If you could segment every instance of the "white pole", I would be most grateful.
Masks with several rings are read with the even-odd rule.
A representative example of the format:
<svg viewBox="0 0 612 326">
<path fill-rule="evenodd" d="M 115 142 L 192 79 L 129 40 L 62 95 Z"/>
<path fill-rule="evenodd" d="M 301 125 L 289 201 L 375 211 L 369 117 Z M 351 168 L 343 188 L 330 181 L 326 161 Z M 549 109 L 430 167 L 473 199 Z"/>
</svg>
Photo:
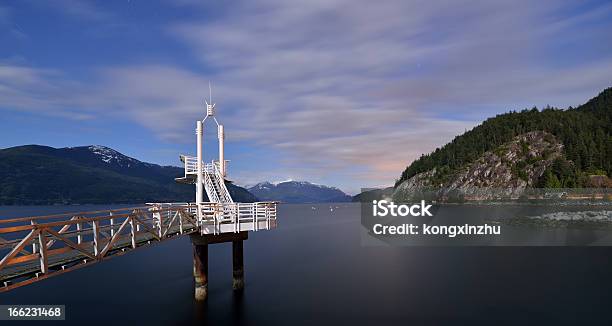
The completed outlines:
<svg viewBox="0 0 612 326">
<path fill-rule="evenodd" d="M 203 151 L 202 147 L 203 141 L 203 126 L 202 121 L 197 121 L 196 129 L 197 141 L 197 163 L 196 165 L 197 169 L 196 192 L 196 198 L 195 200 L 196 204 L 203 202 L 203 172 L 202 168 L 203 156 Z"/>
<path fill-rule="evenodd" d="M 222 176 L 225 177 L 226 175 L 226 171 L 224 155 L 224 129 L 223 125 L 219 125 L 218 128 L 219 151 L 219 155 L 220 171 Z"/>
</svg>

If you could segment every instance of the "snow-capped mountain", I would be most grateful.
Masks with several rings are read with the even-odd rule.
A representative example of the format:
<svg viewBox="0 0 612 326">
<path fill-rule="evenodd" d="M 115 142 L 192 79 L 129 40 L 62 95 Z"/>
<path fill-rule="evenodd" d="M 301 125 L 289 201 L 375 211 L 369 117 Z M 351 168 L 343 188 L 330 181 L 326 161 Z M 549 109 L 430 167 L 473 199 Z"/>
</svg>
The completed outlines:
<svg viewBox="0 0 612 326">
<path fill-rule="evenodd" d="M 288 180 L 279 182 L 261 182 L 247 189 L 261 200 L 271 200 L 289 203 L 309 203 L 332 202 L 346 202 L 351 201 L 352 197 L 346 194 L 337 188 L 323 185 L 315 184 L 309 182 Z"/>
<path fill-rule="evenodd" d="M 77 160 L 86 161 L 90 164 L 97 164 L 104 168 L 136 169 L 142 167 L 154 167 L 159 165 L 143 162 L 123 154 L 109 147 L 98 145 L 89 145 L 91 146 L 70 147 L 57 149 L 59 151 L 63 151 L 65 155 Z"/>
<path fill-rule="evenodd" d="M 124 155 L 110 148 L 104 146 L 96 145 L 86 146 L 87 150 L 100 157 L 102 161 L 108 164 L 116 164 L 123 167 L 131 167 L 131 166 L 142 162 L 132 158 Z"/>
<path fill-rule="evenodd" d="M 65 203 L 139 203 L 159 201 L 164 202 L 183 201 L 193 201 L 194 187 L 175 183 L 174 178 L 184 174 L 183 167 L 165 166 L 143 162 L 125 155 L 108 147 L 98 145 L 62 148 L 34 145 L 25 145 L 0 150 L 0 204 L 42 204 Z M 256 201 L 255 197 L 244 189 L 228 182 L 228 188 L 234 200 L 243 202 Z"/>
</svg>

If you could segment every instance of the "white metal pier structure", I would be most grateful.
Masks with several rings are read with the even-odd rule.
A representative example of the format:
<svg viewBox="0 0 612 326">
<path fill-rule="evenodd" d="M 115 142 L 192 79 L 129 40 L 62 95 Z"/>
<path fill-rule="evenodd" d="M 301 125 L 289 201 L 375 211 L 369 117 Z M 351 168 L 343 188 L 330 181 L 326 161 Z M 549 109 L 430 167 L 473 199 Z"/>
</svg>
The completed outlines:
<svg viewBox="0 0 612 326">
<path fill-rule="evenodd" d="M 238 203 L 234 201 L 226 185 L 227 163 L 224 158 L 224 130 L 214 116 L 215 104 L 206 102 L 206 117 L 196 123 L 197 147 L 197 157 L 181 156 L 185 171 L 183 177 L 175 179 L 179 183 L 195 184 L 195 201 L 188 203 L 149 203 L 141 207 L 5 219 L 0 219 L 0 292 L 6 291 L 80 268 L 158 242 L 189 235 L 193 244 L 193 256 L 196 300 L 207 299 L 208 269 L 208 244 L 232 242 L 233 250 L 233 288 L 240 291 L 244 286 L 243 243 L 248 237 L 248 231 L 270 230 L 277 226 L 277 202 Z M 209 118 L 217 124 L 219 145 L 219 159 L 210 163 L 203 162 L 203 134 L 204 122 Z"/>
</svg>

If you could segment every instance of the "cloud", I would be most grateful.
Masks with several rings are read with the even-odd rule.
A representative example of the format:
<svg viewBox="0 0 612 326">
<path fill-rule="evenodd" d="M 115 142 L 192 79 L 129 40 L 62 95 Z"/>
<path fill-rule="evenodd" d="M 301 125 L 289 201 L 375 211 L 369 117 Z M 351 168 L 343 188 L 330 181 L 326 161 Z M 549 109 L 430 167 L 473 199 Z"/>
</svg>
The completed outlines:
<svg viewBox="0 0 612 326">
<path fill-rule="evenodd" d="M 0 92 L 1 104 L 3 108 L 38 111 L 42 109 L 48 109 L 58 107 L 63 110 L 66 103 L 61 100 L 61 95 L 68 90 L 58 85 L 54 84 L 52 80 L 57 78 L 59 72 L 51 69 L 38 69 L 22 66 L 4 64 L 0 66 Z"/>
<path fill-rule="evenodd" d="M 554 51 L 557 44 L 584 34 L 583 24 L 610 18 L 610 5 L 604 5 L 576 15 L 575 9 L 561 3 L 545 3 L 498 1 L 493 3 L 444 1 L 384 1 L 374 6 L 353 1 L 322 1 L 290 2 L 268 0 L 245 3 L 232 7 L 232 14 L 209 23 L 184 23 L 173 26 L 169 32 L 193 46 L 193 55 L 205 65 L 219 70 L 217 82 L 234 91 L 231 96 L 252 108 L 247 123 L 234 123 L 239 130 L 259 135 L 266 144 L 287 150 L 295 160 L 289 166 L 297 166 L 301 162 L 321 168 L 333 168 L 336 174 L 352 164 L 369 168 L 360 178 L 392 180 L 414 158 L 443 144 L 488 115 L 535 104 L 576 105 L 610 84 L 611 56 L 559 66 L 563 61 Z M 590 34 L 606 38 L 608 24 L 587 28 Z M 585 39 L 583 46 L 588 50 L 593 40 Z"/>
<path fill-rule="evenodd" d="M 55 71 L 15 66 L 0 68 L 0 106 L 31 110 L 50 107 L 57 113 L 91 115 L 102 114 L 126 117 L 151 129 L 161 138 L 177 142 L 191 139 L 193 121 L 203 113 L 202 98 L 206 93 L 208 80 L 213 80 L 215 98 L 230 141 L 244 140 L 282 154 L 277 166 L 268 172 L 265 165 L 238 175 L 247 183 L 287 177 L 324 183 L 328 180 L 337 180 L 351 188 L 392 182 L 411 160 L 442 145 L 486 117 L 511 109 L 548 104 L 564 107 L 579 104 L 609 85 L 612 72 L 612 49 L 601 44 L 609 36 L 611 5 L 591 6 L 580 10 L 564 2 L 468 1 L 385 1 L 377 3 L 339 0 L 303 1 L 258 0 L 237 3 L 207 21 L 176 22 L 165 27 L 166 35 L 186 44 L 198 65 L 194 70 L 180 63 L 129 65 L 119 63 L 111 67 L 98 67 L 95 79 L 85 84 Z M 96 11 L 80 8 L 81 16 Z"/>
</svg>

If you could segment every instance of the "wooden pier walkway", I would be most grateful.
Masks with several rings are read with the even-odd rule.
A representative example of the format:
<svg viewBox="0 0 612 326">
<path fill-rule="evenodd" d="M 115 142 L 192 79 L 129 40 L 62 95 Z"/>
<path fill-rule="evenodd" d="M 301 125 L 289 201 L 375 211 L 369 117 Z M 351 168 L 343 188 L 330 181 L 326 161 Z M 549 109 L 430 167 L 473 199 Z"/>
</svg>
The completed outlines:
<svg viewBox="0 0 612 326">
<path fill-rule="evenodd" d="M 0 219 L 0 292 L 12 289 L 86 266 L 158 242 L 189 234 L 202 235 L 213 235 L 270 229 L 276 227 L 276 203 L 271 202 L 221 204 L 217 203 L 201 203 L 197 205 L 192 203 L 152 204 L 141 207 L 7 219 Z"/>
</svg>

